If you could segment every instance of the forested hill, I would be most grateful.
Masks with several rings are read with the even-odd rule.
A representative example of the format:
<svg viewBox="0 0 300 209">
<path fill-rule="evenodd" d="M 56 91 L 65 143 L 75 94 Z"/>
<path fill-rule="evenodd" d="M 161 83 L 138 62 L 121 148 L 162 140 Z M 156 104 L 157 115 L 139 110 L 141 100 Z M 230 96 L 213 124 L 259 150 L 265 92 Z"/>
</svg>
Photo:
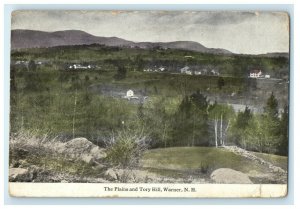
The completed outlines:
<svg viewBox="0 0 300 209">
<path fill-rule="evenodd" d="M 232 54 L 230 51 L 223 49 L 208 48 L 197 42 L 189 41 L 160 42 L 137 42 L 129 41 L 116 37 L 104 37 L 94 36 L 90 34 L 83 31 L 77 30 L 67 30 L 63 31 L 49 32 L 30 30 L 12 30 L 11 34 L 12 44 L 12 49 L 31 48 L 38 48 L 58 46 L 80 45 L 99 44 L 107 46 L 112 46 L 132 48 L 155 49 L 153 48 L 172 49 L 180 49 L 184 50 L 200 52 L 204 53 L 221 54 Z"/>
</svg>

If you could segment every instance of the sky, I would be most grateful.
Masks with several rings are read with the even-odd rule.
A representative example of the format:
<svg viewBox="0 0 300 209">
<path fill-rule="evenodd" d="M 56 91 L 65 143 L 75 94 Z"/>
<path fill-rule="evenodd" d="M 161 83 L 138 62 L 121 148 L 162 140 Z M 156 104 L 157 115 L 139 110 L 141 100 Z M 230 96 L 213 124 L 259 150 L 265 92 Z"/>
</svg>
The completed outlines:
<svg viewBox="0 0 300 209">
<path fill-rule="evenodd" d="M 146 41 L 153 42 L 188 41 L 195 41 L 209 48 L 223 48 L 235 53 L 248 54 L 260 54 L 274 52 L 289 52 L 289 18 L 287 14 L 282 12 L 234 11 L 90 11 L 72 11 L 54 10 L 44 11 L 38 10 L 32 11 L 25 10 L 12 12 L 12 29 L 26 29 L 46 31 L 75 30 L 81 30 L 96 36 L 112 37 L 113 36 L 136 42 L 142 42 Z"/>
</svg>

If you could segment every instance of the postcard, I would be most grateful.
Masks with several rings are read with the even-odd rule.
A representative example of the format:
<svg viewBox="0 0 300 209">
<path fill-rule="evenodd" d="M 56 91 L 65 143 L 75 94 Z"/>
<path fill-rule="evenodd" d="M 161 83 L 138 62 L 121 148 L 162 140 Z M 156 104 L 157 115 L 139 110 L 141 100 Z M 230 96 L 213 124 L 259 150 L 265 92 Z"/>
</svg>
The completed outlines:
<svg viewBox="0 0 300 209">
<path fill-rule="evenodd" d="M 221 197 L 283 197 L 287 195 L 288 175 L 289 113 L 289 89 L 290 61 L 289 57 L 290 25 L 288 12 L 275 11 L 161 11 L 39 10 L 20 10 L 12 12 L 11 19 L 10 95 L 9 181 L 9 194 L 18 197 L 177 197 L 188 198 Z"/>
</svg>

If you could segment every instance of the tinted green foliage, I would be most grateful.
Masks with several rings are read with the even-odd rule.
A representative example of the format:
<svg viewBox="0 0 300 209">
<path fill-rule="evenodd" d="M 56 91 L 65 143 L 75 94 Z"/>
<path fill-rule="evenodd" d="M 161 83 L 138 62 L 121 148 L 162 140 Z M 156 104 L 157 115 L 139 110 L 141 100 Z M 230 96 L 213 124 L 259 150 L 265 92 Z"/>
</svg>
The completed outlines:
<svg viewBox="0 0 300 209">
<path fill-rule="evenodd" d="M 246 149 L 261 152 L 272 153 L 284 155 L 288 155 L 288 119 L 287 106 L 284 112 L 279 118 L 278 111 L 278 101 L 272 93 L 268 99 L 265 108 L 264 114 L 258 115 L 253 115 L 250 110 L 246 107 L 245 111 L 238 113 L 237 117 L 233 126 L 231 130 L 232 140 L 234 143 Z"/>
<path fill-rule="evenodd" d="M 288 60 L 284 58 L 271 58 L 255 56 L 215 55 L 168 49 L 156 49 L 150 50 L 107 47 L 97 45 L 83 46 L 55 47 L 44 49 L 26 49 L 12 52 L 12 62 L 19 60 L 27 60 L 28 64 L 11 66 L 11 133 L 17 132 L 22 129 L 37 130 L 42 133 L 49 132 L 53 135 L 67 139 L 72 137 L 83 136 L 97 144 L 104 144 L 111 134 L 122 129 L 124 125 L 141 129 L 145 134 L 151 138 L 151 146 L 156 147 L 213 145 L 213 123 L 215 119 L 222 120 L 223 127 L 222 131 L 226 131 L 228 126 L 232 130 L 231 141 L 246 148 L 267 152 L 286 153 L 288 131 L 287 130 L 288 112 L 284 113 L 281 119 L 278 118 L 278 103 L 273 93 L 268 102 L 266 108 L 266 115 L 254 117 L 247 108 L 244 113 L 238 113 L 236 119 L 233 110 L 226 105 L 210 105 L 209 101 L 205 95 L 221 95 L 242 94 L 256 88 L 256 81 L 245 78 L 250 68 L 256 66 L 263 66 L 266 72 L 277 73 L 288 66 Z M 207 75 L 202 76 L 179 74 L 177 70 L 186 65 L 202 67 L 214 67 L 220 70 L 222 77 Z M 141 97 L 147 97 L 144 103 L 129 101 L 121 97 L 128 89 L 133 89 Z M 75 63 L 94 66 L 89 70 L 70 70 L 69 66 Z M 142 72 L 146 68 L 153 68 L 153 66 L 166 66 L 167 72 Z M 257 129 L 262 131 L 262 135 L 256 134 Z M 38 60 L 42 60 L 43 64 L 36 64 Z M 258 140 L 265 139 L 264 145 Z M 187 54 L 193 59 L 186 59 Z M 252 132 L 256 139 L 252 140 Z M 262 149 L 270 145 L 270 149 Z"/>
<path fill-rule="evenodd" d="M 278 102 L 273 93 L 273 91 L 271 95 L 268 99 L 267 102 L 267 103 L 265 107 L 265 110 L 264 110 L 267 115 L 275 119 L 276 118 L 278 117 Z"/>
<path fill-rule="evenodd" d="M 172 135 L 173 144 L 177 146 L 186 146 L 209 145 L 208 122 L 208 114 L 207 110 L 209 105 L 206 97 L 202 95 L 199 91 L 191 95 L 184 98 L 179 106 L 174 118 L 173 130 Z"/>
<path fill-rule="evenodd" d="M 220 73 L 224 75 L 229 75 L 241 77 L 247 76 L 252 68 L 258 68 L 262 69 L 273 77 L 288 75 L 289 59 L 284 57 L 270 57 L 243 55 L 218 55 L 201 53 L 189 51 L 170 49 L 150 49 L 128 48 L 110 47 L 93 44 L 95 45 L 69 46 L 63 46 L 48 48 L 23 49 L 18 51 L 13 51 L 11 55 L 13 60 L 18 60 L 23 59 L 28 60 L 46 60 L 50 59 L 59 66 L 64 66 L 68 63 L 74 63 L 79 62 L 83 64 L 86 63 L 101 65 L 103 69 L 114 67 L 115 68 L 122 63 L 122 66 L 139 71 L 148 66 L 166 66 L 168 70 L 177 70 L 185 65 L 219 69 Z M 194 58 L 186 58 L 187 55 Z"/>
</svg>

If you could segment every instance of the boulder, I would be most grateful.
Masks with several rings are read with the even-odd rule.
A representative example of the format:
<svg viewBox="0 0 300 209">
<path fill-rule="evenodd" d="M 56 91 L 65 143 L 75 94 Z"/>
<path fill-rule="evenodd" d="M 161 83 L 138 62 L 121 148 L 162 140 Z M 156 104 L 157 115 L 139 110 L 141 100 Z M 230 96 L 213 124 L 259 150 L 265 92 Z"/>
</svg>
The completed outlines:
<svg viewBox="0 0 300 209">
<path fill-rule="evenodd" d="M 33 174 L 27 169 L 21 168 L 10 168 L 9 171 L 9 181 L 14 182 L 31 182 L 33 178 Z"/>
<path fill-rule="evenodd" d="M 115 181 L 118 180 L 118 177 L 115 171 L 116 170 L 110 169 L 109 169 L 105 172 L 104 176 L 109 180 Z"/>
<path fill-rule="evenodd" d="M 227 168 L 221 168 L 212 172 L 211 176 L 210 177 L 215 183 L 232 184 L 252 184 L 252 182 L 246 174 L 242 173 L 242 172 Z"/>
<path fill-rule="evenodd" d="M 88 163 L 95 162 L 106 157 L 105 149 L 99 147 L 94 144 L 85 138 L 75 138 L 65 143 L 60 147 L 58 151 L 63 154 L 65 154 L 73 158 L 81 159 L 82 160 Z"/>
</svg>

